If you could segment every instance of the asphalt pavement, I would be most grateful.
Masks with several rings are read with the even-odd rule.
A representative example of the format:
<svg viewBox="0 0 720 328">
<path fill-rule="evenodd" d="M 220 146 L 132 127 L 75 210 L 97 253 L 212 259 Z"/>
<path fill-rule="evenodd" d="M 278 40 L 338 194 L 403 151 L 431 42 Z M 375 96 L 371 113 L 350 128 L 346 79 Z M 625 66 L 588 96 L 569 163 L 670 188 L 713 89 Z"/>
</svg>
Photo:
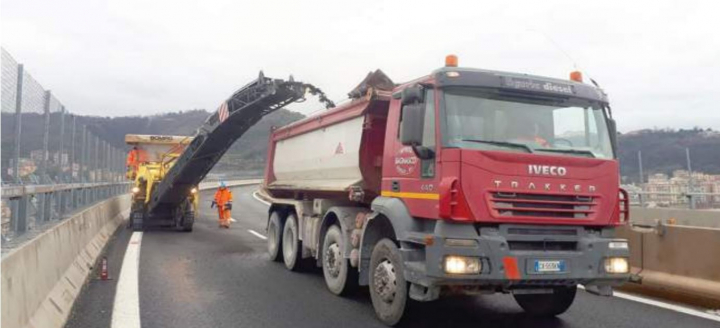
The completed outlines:
<svg viewBox="0 0 720 328">
<path fill-rule="evenodd" d="M 191 233 L 184 233 L 159 229 L 143 232 L 139 263 L 139 295 L 140 321 L 143 328 L 259 327 L 384 327 L 375 317 L 366 287 L 351 297 L 336 297 L 326 290 L 321 269 L 313 269 L 298 273 L 288 272 L 281 263 L 270 262 L 266 254 L 265 229 L 268 206 L 252 198 L 257 186 L 233 187 L 234 199 L 233 217 L 236 221 L 230 229 L 218 229 L 216 210 L 210 209 L 211 191 L 201 192 L 200 214 Z M 579 290 L 575 303 L 568 312 L 555 318 L 540 319 L 524 314 L 510 295 L 470 296 L 448 298 L 428 303 L 411 303 L 400 327 L 624 327 L 632 328 L 720 327 L 720 322 L 705 319 L 616 297 L 599 297 Z M 93 279 L 85 286 L 66 326 L 82 328 L 110 327 L 116 286 L 125 251 L 132 231 L 121 229 L 114 235 L 106 250 L 112 280 L 104 281 Z"/>
</svg>

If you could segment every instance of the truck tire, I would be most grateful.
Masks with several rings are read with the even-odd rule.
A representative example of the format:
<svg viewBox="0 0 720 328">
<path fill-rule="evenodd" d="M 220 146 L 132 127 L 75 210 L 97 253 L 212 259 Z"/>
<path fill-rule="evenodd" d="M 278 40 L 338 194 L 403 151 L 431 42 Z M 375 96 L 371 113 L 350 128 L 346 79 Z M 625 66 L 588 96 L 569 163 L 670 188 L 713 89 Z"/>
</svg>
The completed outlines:
<svg viewBox="0 0 720 328">
<path fill-rule="evenodd" d="M 279 262 L 283 258 L 282 245 L 282 234 L 284 226 L 282 221 L 278 212 L 274 211 L 270 214 L 267 231 L 267 241 L 268 251 L 269 257 L 271 261 Z"/>
<path fill-rule="evenodd" d="M 404 277 L 404 267 L 401 254 L 395 243 L 391 239 L 384 238 L 377 243 L 373 249 L 370 261 L 370 266 L 368 271 L 369 277 L 369 286 L 372 303 L 378 319 L 387 325 L 392 326 L 396 325 L 401 319 L 404 313 L 408 299 L 408 289 L 406 281 Z"/>
<path fill-rule="evenodd" d="M 297 271 L 300 269 L 301 255 L 301 246 L 299 240 L 299 230 L 297 220 L 295 214 L 290 213 L 288 216 L 283 227 L 282 246 L 283 259 L 287 269 L 291 271 Z"/>
<path fill-rule="evenodd" d="M 143 221 L 144 213 L 143 213 L 139 211 L 134 211 L 136 212 L 132 212 L 130 218 L 132 226 L 132 230 L 135 231 L 142 231 L 143 229 Z"/>
<path fill-rule="evenodd" d="M 358 283 L 358 271 L 350 266 L 349 260 L 343 256 L 343 252 L 345 241 L 342 235 L 341 230 L 337 225 L 333 225 L 328 228 L 323 240 L 322 253 L 322 266 L 324 279 L 329 290 L 336 295 L 346 295 L 351 293 L 357 289 Z"/>
<path fill-rule="evenodd" d="M 513 294 L 516 301 L 527 313 L 537 316 L 555 316 L 564 313 L 573 303 L 576 294 L 577 286 L 570 287 L 555 287 L 552 294 Z"/>
<path fill-rule="evenodd" d="M 187 211 L 184 215 L 182 219 L 182 223 L 181 230 L 183 232 L 192 232 L 195 219 L 195 215 L 194 211 L 190 210 L 192 211 Z"/>
</svg>

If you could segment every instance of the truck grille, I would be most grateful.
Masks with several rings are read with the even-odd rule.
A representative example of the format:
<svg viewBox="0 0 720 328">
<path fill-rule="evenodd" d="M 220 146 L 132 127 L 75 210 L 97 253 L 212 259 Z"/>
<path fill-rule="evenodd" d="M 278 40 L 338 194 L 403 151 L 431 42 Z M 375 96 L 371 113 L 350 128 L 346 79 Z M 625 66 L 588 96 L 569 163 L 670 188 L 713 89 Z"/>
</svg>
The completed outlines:
<svg viewBox="0 0 720 328">
<path fill-rule="evenodd" d="M 575 251 L 577 248 L 577 242 L 571 241 L 508 241 L 508 245 L 511 251 Z"/>
<path fill-rule="evenodd" d="M 538 217 L 588 219 L 594 217 L 598 203 L 597 198 L 592 196 L 575 195 L 542 194 L 524 193 L 490 192 L 490 204 L 492 209 L 499 217 Z"/>
</svg>

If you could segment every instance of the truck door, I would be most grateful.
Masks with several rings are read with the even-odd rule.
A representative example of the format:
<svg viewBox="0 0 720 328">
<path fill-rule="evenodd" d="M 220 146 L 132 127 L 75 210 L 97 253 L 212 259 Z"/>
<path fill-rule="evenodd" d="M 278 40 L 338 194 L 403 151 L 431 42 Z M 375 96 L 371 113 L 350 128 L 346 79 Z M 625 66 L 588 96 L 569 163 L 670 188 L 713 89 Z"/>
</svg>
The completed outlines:
<svg viewBox="0 0 720 328">
<path fill-rule="evenodd" d="M 438 189 L 439 181 L 438 176 L 439 163 L 436 155 L 429 159 L 422 160 L 416 156 L 412 148 L 400 143 L 401 102 L 399 99 L 391 99 L 385 142 L 385 152 L 383 169 L 382 196 L 399 198 L 403 200 L 412 215 L 417 217 L 438 218 L 438 202 L 439 198 Z M 427 89 L 425 95 L 425 114 L 422 146 L 429 148 L 435 155 L 437 152 L 437 97 L 434 89 Z"/>
</svg>

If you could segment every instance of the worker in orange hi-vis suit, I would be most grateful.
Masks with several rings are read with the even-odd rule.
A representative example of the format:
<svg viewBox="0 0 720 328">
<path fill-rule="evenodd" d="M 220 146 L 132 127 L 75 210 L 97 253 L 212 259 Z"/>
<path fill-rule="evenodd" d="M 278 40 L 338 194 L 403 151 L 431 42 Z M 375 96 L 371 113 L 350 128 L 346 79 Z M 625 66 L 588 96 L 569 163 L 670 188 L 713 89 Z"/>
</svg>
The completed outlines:
<svg viewBox="0 0 720 328">
<path fill-rule="evenodd" d="M 127 170 L 127 179 L 134 179 L 138 169 L 140 162 L 146 160 L 145 152 L 136 146 L 132 146 L 134 147 L 129 151 L 126 162 Z"/>
<path fill-rule="evenodd" d="M 219 228 L 229 228 L 230 224 L 232 204 L 232 192 L 226 187 L 225 183 L 221 181 L 218 190 L 216 191 L 214 199 L 211 205 L 211 208 L 217 206 L 218 210 L 219 220 Z"/>
</svg>

